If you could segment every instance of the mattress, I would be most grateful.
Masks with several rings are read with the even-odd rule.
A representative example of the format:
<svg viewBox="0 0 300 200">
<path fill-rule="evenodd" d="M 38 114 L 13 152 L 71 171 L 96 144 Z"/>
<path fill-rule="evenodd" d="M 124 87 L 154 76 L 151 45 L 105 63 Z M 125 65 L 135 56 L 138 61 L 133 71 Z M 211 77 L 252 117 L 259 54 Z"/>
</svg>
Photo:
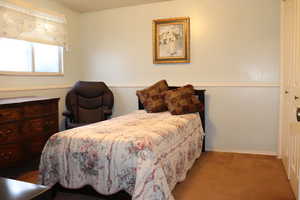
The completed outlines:
<svg viewBox="0 0 300 200">
<path fill-rule="evenodd" d="M 108 195 L 116 193 L 123 190 L 127 192 L 131 195 L 133 200 L 151 200 L 153 199 L 170 200 L 174 199 L 171 192 L 177 183 L 184 180 L 187 172 L 201 153 L 203 138 L 203 131 L 200 118 L 198 113 L 182 115 L 172 115 L 168 112 L 156 113 L 147 113 L 143 110 L 139 110 L 124 116 L 118 117 L 105 121 L 57 133 L 50 138 L 47 142 L 42 153 L 39 171 L 40 175 L 40 183 L 45 185 L 52 186 L 59 182 L 63 187 L 71 189 L 77 189 L 89 184 L 98 192 L 104 195 Z"/>
</svg>

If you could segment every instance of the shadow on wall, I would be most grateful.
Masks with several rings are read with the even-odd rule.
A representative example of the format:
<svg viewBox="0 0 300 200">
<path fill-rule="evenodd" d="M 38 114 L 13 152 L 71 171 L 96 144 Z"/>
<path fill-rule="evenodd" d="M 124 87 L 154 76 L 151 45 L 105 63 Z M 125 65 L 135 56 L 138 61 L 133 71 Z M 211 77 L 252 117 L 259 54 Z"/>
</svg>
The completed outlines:
<svg viewBox="0 0 300 200">
<path fill-rule="evenodd" d="M 210 116 L 210 108 L 209 103 L 211 99 L 211 97 L 210 95 L 206 93 L 205 96 L 205 119 L 206 129 L 205 133 L 206 135 L 206 149 L 208 150 L 212 149 L 213 145 L 212 141 L 214 141 L 214 139 L 216 136 L 216 131 L 217 129 L 215 125 L 211 119 Z"/>
</svg>

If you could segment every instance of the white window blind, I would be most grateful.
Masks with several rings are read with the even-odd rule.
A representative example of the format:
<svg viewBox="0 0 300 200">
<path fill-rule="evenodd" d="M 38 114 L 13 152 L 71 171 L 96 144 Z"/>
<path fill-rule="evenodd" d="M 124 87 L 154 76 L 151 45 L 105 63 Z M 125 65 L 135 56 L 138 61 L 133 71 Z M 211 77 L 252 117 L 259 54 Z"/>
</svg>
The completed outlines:
<svg viewBox="0 0 300 200">
<path fill-rule="evenodd" d="M 68 37 L 66 25 L 66 20 L 64 16 L 60 15 L 48 14 L 52 12 L 43 12 L 31 6 L 26 4 L 19 5 L 2 0 L 0 0 L 0 37 L 17 39 L 32 42 L 36 42 L 40 43 L 53 45 L 58 46 L 67 47 L 68 43 Z"/>
</svg>

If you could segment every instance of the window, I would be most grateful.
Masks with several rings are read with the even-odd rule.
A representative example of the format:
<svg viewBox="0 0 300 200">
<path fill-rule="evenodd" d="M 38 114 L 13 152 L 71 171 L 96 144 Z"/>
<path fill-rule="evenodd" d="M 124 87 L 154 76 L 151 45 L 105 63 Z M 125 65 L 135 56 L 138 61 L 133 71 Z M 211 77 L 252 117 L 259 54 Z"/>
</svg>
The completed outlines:
<svg viewBox="0 0 300 200">
<path fill-rule="evenodd" d="M 29 42 L 21 40 L 10 39 L 4 38 L 0 38 L 0 73 L 17 73 L 21 72 L 25 74 L 39 74 L 43 75 L 52 74 L 63 74 L 63 47 L 38 43 Z"/>
</svg>

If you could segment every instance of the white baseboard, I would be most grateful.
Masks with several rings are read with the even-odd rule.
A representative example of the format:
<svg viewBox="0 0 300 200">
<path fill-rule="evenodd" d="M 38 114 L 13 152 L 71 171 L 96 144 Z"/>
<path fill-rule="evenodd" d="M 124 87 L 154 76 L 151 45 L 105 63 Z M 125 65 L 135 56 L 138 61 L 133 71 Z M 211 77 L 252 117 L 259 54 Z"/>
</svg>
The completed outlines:
<svg viewBox="0 0 300 200">
<path fill-rule="evenodd" d="M 278 153 L 269 151 L 254 151 L 248 150 L 250 151 L 244 150 L 231 150 L 215 149 L 208 149 L 210 148 L 206 149 L 206 151 L 218 152 L 231 153 L 249 154 L 260 155 L 278 156 Z"/>
</svg>

